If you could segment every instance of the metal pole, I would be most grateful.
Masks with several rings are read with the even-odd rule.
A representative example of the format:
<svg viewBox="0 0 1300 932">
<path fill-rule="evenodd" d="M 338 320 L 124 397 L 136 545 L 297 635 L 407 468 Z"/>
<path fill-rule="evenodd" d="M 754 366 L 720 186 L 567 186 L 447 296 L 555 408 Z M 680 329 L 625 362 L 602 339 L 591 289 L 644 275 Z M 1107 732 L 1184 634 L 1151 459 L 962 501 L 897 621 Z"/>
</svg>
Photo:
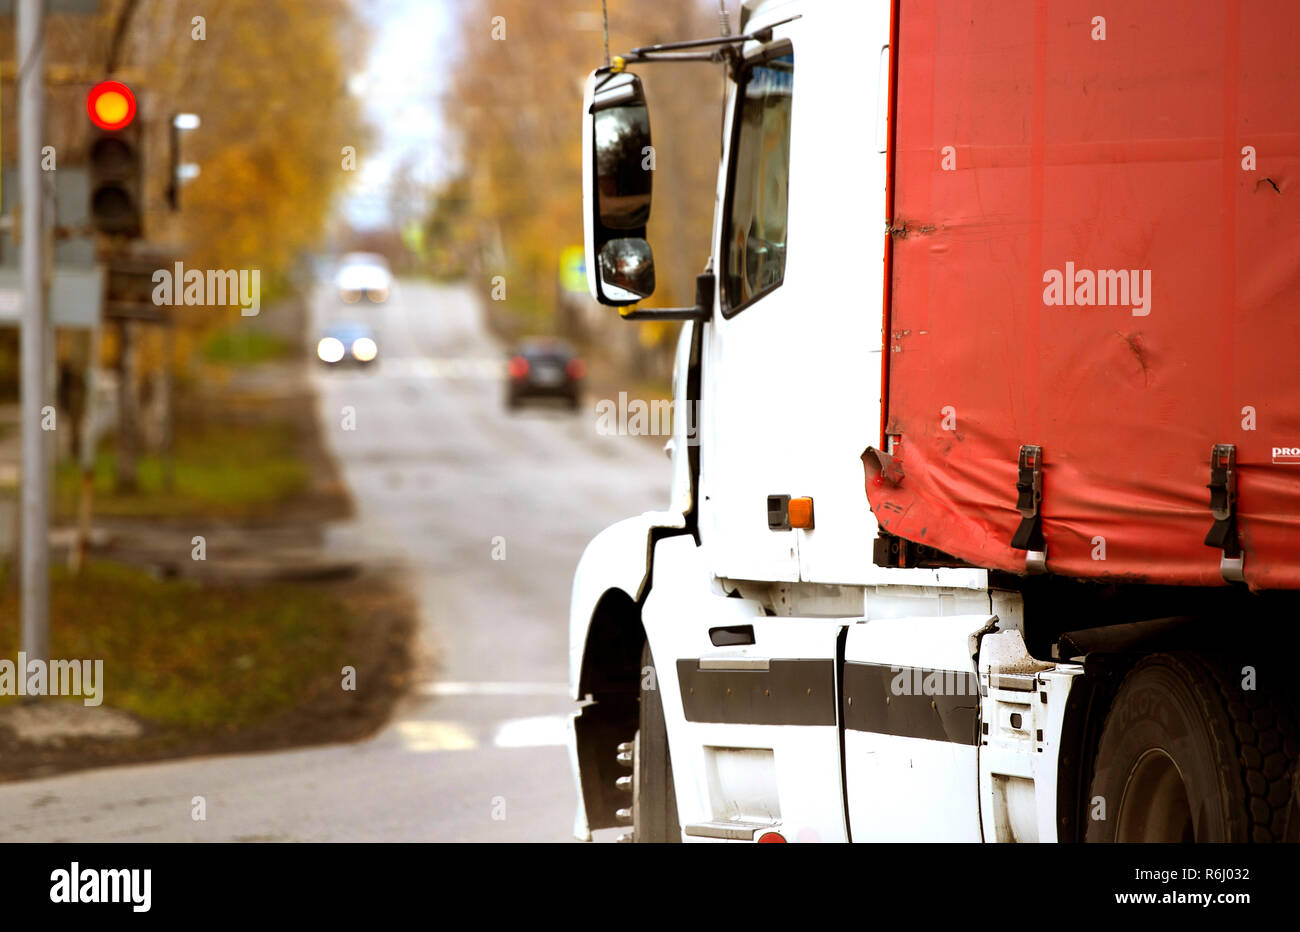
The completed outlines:
<svg viewBox="0 0 1300 932">
<path fill-rule="evenodd" d="M 78 458 L 80 481 L 76 541 L 69 553 L 69 568 L 78 573 L 84 568 L 87 558 L 92 521 L 93 497 L 93 474 L 97 440 L 98 421 L 96 403 L 98 388 L 96 378 L 99 357 L 100 337 L 100 327 L 97 322 L 88 333 L 88 349 L 85 372 L 83 418 L 80 434 L 80 447 L 76 454 Z"/>
<path fill-rule="evenodd" d="M 136 329 L 130 319 L 121 317 L 118 321 L 118 400 L 115 463 L 116 472 L 115 487 L 119 492 L 134 492 L 137 488 L 137 421 L 139 414 L 136 403 L 135 379 L 136 365 Z"/>
<path fill-rule="evenodd" d="M 171 492 L 175 489 L 174 444 L 174 388 L 171 370 L 175 343 L 172 320 L 167 320 L 162 329 L 163 349 L 163 363 L 159 376 L 159 385 L 162 398 L 162 427 L 160 443 L 160 452 L 162 475 L 162 484 L 165 491 Z"/>
<path fill-rule="evenodd" d="M 21 586 L 22 646 L 29 658 L 49 660 L 48 620 L 49 596 L 48 555 L 48 480 L 41 412 L 46 385 L 43 371 L 46 360 L 46 315 L 42 257 L 44 210 L 40 161 L 44 122 L 44 87 L 45 71 L 43 31 L 44 0 L 19 0 L 16 13 L 19 113 L 19 184 L 21 193 L 22 231 L 20 258 L 24 298 L 21 325 L 21 393 L 22 469 L 21 473 L 22 547 Z"/>
</svg>

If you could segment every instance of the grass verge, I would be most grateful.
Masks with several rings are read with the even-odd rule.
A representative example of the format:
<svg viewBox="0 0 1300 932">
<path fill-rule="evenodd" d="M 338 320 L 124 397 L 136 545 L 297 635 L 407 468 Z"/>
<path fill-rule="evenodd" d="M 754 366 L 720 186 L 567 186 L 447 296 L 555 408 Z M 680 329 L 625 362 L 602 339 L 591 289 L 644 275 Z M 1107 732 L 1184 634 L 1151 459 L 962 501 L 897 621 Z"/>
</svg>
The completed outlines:
<svg viewBox="0 0 1300 932">
<path fill-rule="evenodd" d="M 284 359 L 291 355 L 294 348 L 289 341 L 275 334 L 242 326 L 235 326 L 215 333 L 204 342 L 201 353 L 205 363 L 217 365 L 247 366 Z"/>
<path fill-rule="evenodd" d="M 306 492 L 311 480 L 311 468 L 299 453 L 300 423 L 286 417 L 259 423 L 227 424 L 215 419 L 179 421 L 177 425 L 170 487 L 166 481 L 163 460 L 156 454 L 143 455 L 137 462 L 137 488 L 129 492 L 115 489 L 115 455 L 110 443 L 99 450 L 93 469 L 94 511 L 99 516 L 177 519 L 190 518 L 245 519 L 267 512 Z M 75 516 L 81 478 L 75 463 L 64 461 L 58 469 L 56 479 L 56 509 L 59 519 L 68 520 Z"/>
<path fill-rule="evenodd" d="M 56 570 L 51 591 L 51 654 L 58 659 L 103 659 L 103 706 L 129 713 L 143 726 L 140 737 L 122 740 L 71 739 L 52 747 L 22 744 L 0 728 L 0 780 L 112 763 L 238 750 L 252 750 L 359 738 L 381 726 L 410 674 L 407 646 L 412 614 L 404 599 L 380 579 L 327 583 L 280 583 L 249 586 L 212 586 L 181 580 L 157 580 L 143 570 L 97 561 L 76 577 Z M 0 592 L 0 657 L 16 659 L 20 640 L 16 588 L 6 584 Z M 343 666 L 355 668 L 356 690 L 343 689 Z M 21 700 L 4 696 L 0 707 Z"/>
</svg>

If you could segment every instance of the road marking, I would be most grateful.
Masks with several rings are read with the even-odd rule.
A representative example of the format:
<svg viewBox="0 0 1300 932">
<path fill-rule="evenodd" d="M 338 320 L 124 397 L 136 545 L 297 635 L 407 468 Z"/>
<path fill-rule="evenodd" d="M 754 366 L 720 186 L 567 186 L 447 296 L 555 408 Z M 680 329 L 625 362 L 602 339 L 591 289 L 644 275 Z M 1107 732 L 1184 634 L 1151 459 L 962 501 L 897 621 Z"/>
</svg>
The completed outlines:
<svg viewBox="0 0 1300 932">
<path fill-rule="evenodd" d="M 486 681 L 482 682 L 456 682 L 437 682 L 421 684 L 417 689 L 418 694 L 431 696 L 569 696 L 569 686 L 563 683 Z"/>
<path fill-rule="evenodd" d="M 416 720 L 397 723 L 396 728 L 408 750 L 419 753 L 458 750 L 473 750 L 477 745 L 475 739 L 462 725 L 453 722 Z"/>
<path fill-rule="evenodd" d="M 382 371 L 388 375 L 453 380 L 482 379 L 492 380 L 502 378 L 505 373 L 505 362 L 499 358 L 450 357 L 442 358 L 420 357 L 396 357 L 381 360 Z"/>
<path fill-rule="evenodd" d="M 510 720 L 502 723 L 498 726 L 493 744 L 498 747 L 530 747 L 563 746 L 567 745 L 568 727 L 568 716 L 540 716 Z"/>
<path fill-rule="evenodd" d="M 418 753 L 475 750 L 479 745 L 472 733 L 463 724 L 447 721 L 409 720 L 396 723 L 396 729 L 406 749 Z M 492 744 L 501 748 L 519 748 L 567 746 L 569 715 L 547 715 L 507 720 L 497 724 Z"/>
</svg>

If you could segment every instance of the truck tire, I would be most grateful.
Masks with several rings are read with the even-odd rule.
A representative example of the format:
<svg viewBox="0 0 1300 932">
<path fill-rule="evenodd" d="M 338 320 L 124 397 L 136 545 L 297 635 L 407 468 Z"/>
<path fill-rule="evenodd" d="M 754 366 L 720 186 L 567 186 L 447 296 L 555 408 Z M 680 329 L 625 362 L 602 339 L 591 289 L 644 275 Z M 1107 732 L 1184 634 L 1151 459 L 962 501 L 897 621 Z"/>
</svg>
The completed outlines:
<svg viewBox="0 0 1300 932">
<path fill-rule="evenodd" d="M 662 701 L 657 676 L 642 672 L 639 708 L 639 728 L 634 740 L 633 777 L 633 841 L 637 843 L 681 843 L 681 837 Z M 641 670 L 655 669 L 650 647 L 647 641 L 642 650 Z"/>
<path fill-rule="evenodd" d="M 1289 804 L 1285 833 L 1283 840 L 1289 843 L 1300 843 L 1300 767 L 1297 767 Z"/>
<path fill-rule="evenodd" d="M 1286 833 L 1298 745 L 1294 706 L 1279 688 L 1243 689 L 1242 666 L 1182 652 L 1152 655 L 1139 662 L 1124 679 L 1108 713 L 1098 747 L 1088 809 L 1091 815 L 1086 834 L 1088 842 L 1280 842 Z"/>
</svg>

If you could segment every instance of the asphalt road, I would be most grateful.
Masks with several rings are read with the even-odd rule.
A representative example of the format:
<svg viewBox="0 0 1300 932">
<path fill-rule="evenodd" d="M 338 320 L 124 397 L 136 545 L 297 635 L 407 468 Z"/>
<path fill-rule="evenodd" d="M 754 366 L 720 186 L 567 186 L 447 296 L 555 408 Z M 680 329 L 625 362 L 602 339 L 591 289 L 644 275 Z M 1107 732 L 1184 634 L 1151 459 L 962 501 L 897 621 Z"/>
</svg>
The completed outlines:
<svg viewBox="0 0 1300 932">
<path fill-rule="evenodd" d="M 541 408 L 505 413 L 500 372 L 504 351 L 482 328 L 478 299 L 469 289 L 399 281 L 386 305 L 345 306 L 326 288 L 311 301 L 314 327 L 334 319 L 367 319 L 377 331 L 381 360 L 370 370 L 317 371 L 318 415 L 357 503 L 358 519 L 330 531 L 331 545 L 404 571 L 421 610 L 422 681 L 385 730 L 366 742 L 284 752 L 220 757 L 99 770 L 0 786 L 6 840 L 119 841 L 177 840 L 392 841 L 562 841 L 571 838 L 575 799 L 564 740 L 564 719 L 573 706 L 567 696 L 567 604 L 573 569 L 587 541 L 601 528 L 625 516 L 666 505 L 669 469 L 657 446 L 641 438 L 597 435 L 592 397 L 578 414 Z M 191 818 L 196 795 L 206 801 L 206 820 Z"/>
</svg>

